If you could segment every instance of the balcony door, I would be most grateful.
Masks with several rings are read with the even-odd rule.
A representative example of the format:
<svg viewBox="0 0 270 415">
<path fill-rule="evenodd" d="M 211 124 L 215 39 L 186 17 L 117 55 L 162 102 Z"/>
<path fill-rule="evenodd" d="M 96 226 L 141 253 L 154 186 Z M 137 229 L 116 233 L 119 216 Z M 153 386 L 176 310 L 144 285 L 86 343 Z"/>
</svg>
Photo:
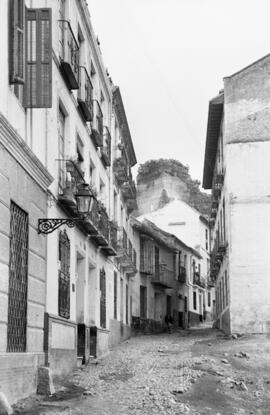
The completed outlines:
<svg viewBox="0 0 270 415">
<path fill-rule="evenodd" d="M 154 261 L 155 267 L 155 278 L 158 279 L 159 279 L 159 248 L 155 246 L 155 263 Z"/>
</svg>

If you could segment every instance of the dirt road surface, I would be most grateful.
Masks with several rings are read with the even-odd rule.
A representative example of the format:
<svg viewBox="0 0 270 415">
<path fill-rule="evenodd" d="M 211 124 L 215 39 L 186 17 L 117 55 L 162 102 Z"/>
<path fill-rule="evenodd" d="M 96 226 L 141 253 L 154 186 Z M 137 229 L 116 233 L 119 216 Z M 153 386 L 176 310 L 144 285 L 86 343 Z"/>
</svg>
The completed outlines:
<svg viewBox="0 0 270 415">
<path fill-rule="evenodd" d="M 78 369 L 66 379 L 57 380 L 57 394 L 44 398 L 35 396 L 20 402 L 14 408 L 14 414 L 19 415 L 110 415 L 174 414 L 221 415 L 270 414 L 270 336 L 264 335 L 242 336 L 235 338 L 227 337 L 217 330 L 209 329 L 191 329 L 170 334 L 137 336 L 123 343 L 114 349 L 103 359 L 92 361 L 88 366 Z"/>
</svg>

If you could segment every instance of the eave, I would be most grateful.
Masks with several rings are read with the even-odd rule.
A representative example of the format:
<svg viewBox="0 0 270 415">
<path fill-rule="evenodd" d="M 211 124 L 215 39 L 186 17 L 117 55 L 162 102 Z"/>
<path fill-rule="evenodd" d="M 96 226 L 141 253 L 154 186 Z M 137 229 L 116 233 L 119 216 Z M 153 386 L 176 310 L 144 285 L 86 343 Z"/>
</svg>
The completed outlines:
<svg viewBox="0 0 270 415">
<path fill-rule="evenodd" d="M 206 140 L 205 153 L 204 163 L 203 182 L 203 189 L 211 189 L 216 157 L 217 151 L 218 141 L 223 113 L 224 99 L 224 93 L 222 93 L 216 97 L 209 102 L 208 119 Z"/>
<path fill-rule="evenodd" d="M 127 145 L 129 150 L 130 162 L 132 168 L 135 164 L 136 166 L 137 161 L 130 132 L 128 123 L 124 107 L 120 90 L 118 86 L 113 87 L 113 105 L 119 118 L 125 129 L 126 135 L 125 133 L 126 143 Z"/>
</svg>

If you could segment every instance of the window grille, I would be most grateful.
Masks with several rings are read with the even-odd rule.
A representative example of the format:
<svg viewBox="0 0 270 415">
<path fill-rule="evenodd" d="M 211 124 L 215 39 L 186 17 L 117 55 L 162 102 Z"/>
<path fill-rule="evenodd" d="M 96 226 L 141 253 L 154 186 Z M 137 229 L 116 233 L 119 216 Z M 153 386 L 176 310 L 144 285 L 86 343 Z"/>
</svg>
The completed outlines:
<svg viewBox="0 0 270 415">
<path fill-rule="evenodd" d="M 128 325 L 129 320 L 128 311 L 128 285 L 126 285 L 126 324 Z"/>
<path fill-rule="evenodd" d="M 10 223 L 10 249 L 9 272 L 9 288 L 8 311 L 7 344 L 7 352 L 26 352 L 26 338 L 27 316 L 27 296 L 28 274 L 28 235 L 29 231 L 28 226 L 28 214 L 18 207 L 15 203 L 11 202 L 11 207 L 10 212 L 11 216 Z"/>
<path fill-rule="evenodd" d="M 100 271 L 100 326 L 104 328 L 106 328 L 106 276 L 105 271 L 106 270 L 102 269 Z"/>
<path fill-rule="evenodd" d="M 65 230 L 59 233 L 59 257 L 60 267 L 58 277 L 59 281 L 58 302 L 58 308 L 59 316 L 69 319 L 70 317 L 70 241 L 67 234 Z"/>
<path fill-rule="evenodd" d="M 146 318 L 147 316 L 147 287 L 143 286 L 140 286 L 140 317 L 142 318 Z"/>
</svg>

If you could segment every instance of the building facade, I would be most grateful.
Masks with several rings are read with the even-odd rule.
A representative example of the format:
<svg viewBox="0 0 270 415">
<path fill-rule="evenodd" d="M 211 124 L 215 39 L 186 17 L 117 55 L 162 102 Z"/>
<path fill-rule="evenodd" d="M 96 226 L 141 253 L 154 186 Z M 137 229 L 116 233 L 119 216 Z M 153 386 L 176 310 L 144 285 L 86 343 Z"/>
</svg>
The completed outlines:
<svg viewBox="0 0 270 415">
<path fill-rule="evenodd" d="M 1 389 L 11 403 L 34 392 L 37 386 L 37 370 L 39 366 L 48 366 L 53 376 L 66 374 L 77 365 L 88 361 L 90 355 L 99 356 L 108 352 L 109 348 L 130 335 L 131 303 L 130 279 L 136 268 L 136 256 L 131 239 L 130 226 L 130 215 L 135 206 L 136 190 L 132 177 L 131 168 L 137 162 L 119 88 L 114 86 L 105 69 L 96 37 L 93 30 L 86 0 L 58 0 L 3 0 L 0 6 L 2 34 L 0 42 L 2 69 L 0 79 L 2 98 L 0 105 L 0 150 L 1 154 L 0 171 L 0 259 L 1 273 L 0 300 L 2 315 L 0 326 L 1 350 L 0 359 Z M 78 214 L 78 194 L 85 188 L 92 199 L 91 209 L 87 215 Z M 125 168 L 116 166 L 119 159 L 125 160 Z"/>
<path fill-rule="evenodd" d="M 216 285 L 217 314 L 216 325 L 226 332 L 242 332 L 257 333 L 269 332 L 269 286 L 268 279 L 269 267 L 267 258 L 269 242 L 266 230 L 269 222 L 268 172 L 269 136 L 269 92 L 268 74 L 270 59 L 269 55 L 233 75 L 224 79 L 224 91 L 210 101 L 209 106 L 203 183 L 204 189 L 212 189 L 212 234 L 211 275 Z"/>
<path fill-rule="evenodd" d="M 162 331 L 166 327 L 165 316 L 172 316 L 175 327 L 185 328 L 203 321 L 204 283 L 199 271 L 202 258 L 198 252 L 185 244 L 178 238 L 164 231 L 148 220 L 139 218 L 133 219 L 134 239 L 135 246 L 139 252 L 138 270 L 132 285 L 133 300 L 132 315 L 134 331 L 145 331 L 149 332 Z"/>
<path fill-rule="evenodd" d="M 210 278 L 210 228 L 209 221 L 195 209 L 182 200 L 176 199 L 166 203 L 163 207 L 144 214 L 141 217 L 149 220 L 164 231 L 174 235 L 186 245 L 193 248 L 200 256 L 200 260 L 196 263 L 196 267 L 192 272 L 198 274 L 201 282 L 202 306 L 202 311 L 203 319 L 213 320 L 215 309 L 215 291 L 213 287 L 213 283 Z M 199 316 L 197 316 L 197 324 L 199 321 Z M 194 324 L 194 319 L 189 323 Z M 193 302 L 189 303 L 192 307 Z"/>
</svg>

